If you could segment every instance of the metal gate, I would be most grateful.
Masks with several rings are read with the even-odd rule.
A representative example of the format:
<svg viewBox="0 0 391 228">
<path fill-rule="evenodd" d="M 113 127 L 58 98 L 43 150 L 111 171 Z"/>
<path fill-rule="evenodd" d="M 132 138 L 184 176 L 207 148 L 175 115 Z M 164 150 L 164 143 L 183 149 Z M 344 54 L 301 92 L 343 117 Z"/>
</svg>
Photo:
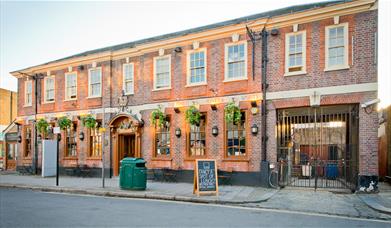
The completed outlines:
<svg viewBox="0 0 391 228">
<path fill-rule="evenodd" d="M 328 106 L 313 108 L 298 108 L 277 110 L 277 143 L 279 171 L 279 184 L 285 186 L 290 186 L 315 188 L 340 188 L 355 189 L 357 180 L 358 142 L 358 105 L 341 105 L 337 106 Z"/>
</svg>

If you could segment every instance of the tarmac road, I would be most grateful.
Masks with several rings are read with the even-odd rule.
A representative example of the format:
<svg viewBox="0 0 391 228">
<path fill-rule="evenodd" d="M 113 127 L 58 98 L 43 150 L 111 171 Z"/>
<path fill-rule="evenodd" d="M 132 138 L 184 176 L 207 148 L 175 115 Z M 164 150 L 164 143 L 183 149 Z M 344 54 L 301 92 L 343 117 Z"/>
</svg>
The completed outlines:
<svg viewBox="0 0 391 228">
<path fill-rule="evenodd" d="M 391 222 L 387 221 L 351 218 L 336 216 L 324 216 L 316 214 L 265 209 L 246 208 L 229 206 L 199 204 L 152 200 L 116 198 L 36 192 L 30 190 L 10 189 L 0 188 L 0 227 L 125 227 L 153 226 L 158 227 L 257 227 L 261 226 L 270 227 L 371 227 L 391 227 Z"/>
</svg>

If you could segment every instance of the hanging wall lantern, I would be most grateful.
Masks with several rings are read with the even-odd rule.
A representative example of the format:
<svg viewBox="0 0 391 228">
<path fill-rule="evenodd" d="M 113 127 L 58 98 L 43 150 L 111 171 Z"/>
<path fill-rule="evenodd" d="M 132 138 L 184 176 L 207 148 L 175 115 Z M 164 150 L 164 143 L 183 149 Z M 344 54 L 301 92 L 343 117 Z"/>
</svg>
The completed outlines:
<svg viewBox="0 0 391 228">
<path fill-rule="evenodd" d="M 178 139 L 181 135 L 181 129 L 180 128 L 176 128 L 175 133 L 176 137 L 178 137 Z"/>
<path fill-rule="evenodd" d="M 217 136 L 218 134 L 218 127 L 217 126 L 213 126 L 212 129 L 212 134 L 213 136 Z"/>
<path fill-rule="evenodd" d="M 255 124 L 253 124 L 251 128 L 251 132 L 254 136 L 255 135 L 258 133 L 258 126 Z"/>
<path fill-rule="evenodd" d="M 84 139 L 84 133 L 81 131 L 79 134 L 79 138 L 82 142 Z"/>
<path fill-rule="evenodd" d="M 22 142 L 22 139 L 21 135 L 19 135 L 17 140 L 19 144 L 20 143 Z"/>
</svg>

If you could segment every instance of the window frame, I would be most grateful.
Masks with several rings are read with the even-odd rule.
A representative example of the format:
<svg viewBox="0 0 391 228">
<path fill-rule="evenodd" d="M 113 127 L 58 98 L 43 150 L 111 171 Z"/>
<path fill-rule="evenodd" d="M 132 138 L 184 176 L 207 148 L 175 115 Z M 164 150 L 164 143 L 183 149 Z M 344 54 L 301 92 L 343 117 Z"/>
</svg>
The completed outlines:
<svg viewBox="0 0 391 228">
<path fill-rule="evenodd" d="M 27 107 L 32 106 L 33 91 L 32 84 L 32 80 L 28 80 L 24 82 L 24 87 L 25 85 L 24 92 L 24 107 Z M 30 86 L 31 90 L 30 94 L 31 98 L 32 99 L 28 102 L 27 96 L 28 92 L 27 93 L 28 89 L 27 91 L 28 86 L 27 88 L 28 84 Z"/>
<path fill-rule="evenodd" d="M 195 49 L 187 51 L 187 55 L 186 70 L 186 80 L 187 82 L 186 87 L 197 86 L 203 85 L 207 85 L 207 48 L 197 48 L 199 49 Z M 191 54 L 193 54 L 197 52 L 204 52 L 204 68 L 205 72 L 204 76 L 205 78 L 204 82 L 195 83 L 191 83 L 191 64 L 190 62 Z"/>
<path fill-rule="evenodd" d="M 306 69 L 306 53 L 307 43 L 306 36 L 307 38 L 306 30 L 301 30 L 303 31 L 300 31 L 288 33 L 285 36 L 285 71 L 284 76 L 291 76 L 298 75 L 307 74 Z M 302 66 L 301 64 L 302 69 L 299 71 L 289 72 L 289 69 L 292 67 L 289 67 L 289 57 L 290 53 L 289 49 L 290 43 L 290 37 L 299 35 L 300 33 L 302 36 Z M 293 66 L 296 67 L 300 67 L 298 64 L 297 66 Z"/>
<path fill-rule="evenodd" d="M 224 81 L 222 82 L 227 82 L 244 80 L 248 80 L 248 68 L 247 70 L 248 64 L 248 53 L 247 48 L 248 48 L 247 44 L 247 40 L 243 40 L 243 41 L 234 42 L 225 44 L 225 52 L 224 57 L 225 55 L 224 66 Z M 240 77 L 234 78 L 229 79 L 228 76 L 228 51 L 229 47 L 233 46 L 237 46 L 235 45 L 244 45 L 244 75 Z"/>
<path fill-rule="evenodd" d="M 186 125 L 186 157 L 190 159 L 194 159 L 203 158 L 207 157 L 208 148 L 207 143 L 208 139 L 207 135 L 208 131 L 207 126 L 208 126 L 207 119 L 207 112 L 201 112 L 201 119 L 203 115 L 205 119 L 204 122 L 204 131 L 198 131 L 198 134 L 204 133 L 205 137 L 204 155 L 191 155 L 190 151 L 191 149 L 190 145 L 191 137 L 191 126 L 188 122 Z"/>
<path fill-rule="evenodd" d="M 44 101 L 45 105 L 47 103 L 54 103 L 55 101 L 56 91 L 55 93 L 56 84 L 55 79 L 55 75 L 50 75 L 52 76 L 48 76 L 44 78 Z M 53 100 L 51 101 L 47 100 L 47 81 L 48 79 L 52 79 L 53 81 Z"/>
<path fill-rule="evenodd" d="M 134 81 L 135 83 L 134 76 L 134 63 L 132 62 L 130 63 L 124 63 L 122 66 L 123 70 L 122 68 L 122 76 L 123 90 L 125 95 L 133 95 L 134 93 Z M 132 72 L 132 90 L 131 92 L 127 92 L 126 89 L 126 85 L 125 70 L 126 66 L 131 66 Z"/>
<path fill-rule="evenodd" d="M 172 146 L 171 148 L 172 142 L 172 134 L 171 136 L 172 129 L 171 125 L 172 123 L 171 118 L 169 115 L 166 117 L 166 121 L 167 121 L 167 117 L 170 124 L 169 130 L 164 132 L 162 131 L 158 131 L 158 127 L 160 130 L 160 126 L 159 128 L 157 122 L 154 127 L 154 135 L 153 150 L 154 150 L 153 154 L 153 158 L 170 158 L 172 153 Z M 160 156 L 157 152 L 158 147 L 157 144 L 157 134 L 168 134 L 169 136 L 169 147 L 165 146 L 164 148 L 169 148 L 169 154 L 160 154 Z"/>
<path fill-rule="evenodd" d="M 243 130 L 241 130 L 245 132 L 245 141 L 246 139 L 245 146 L 245 155 L 228 155 L 228 128 L 226 120 L 224 118 L 224 158 L 228 159 L 237 160 L 248 159 L 249 155 L 248 147 L 249 135 L 249 127 L 248 110 L 246 109 L 240 109 L 241 113 L 244 113 L 245 117 L 245 123 L 244 125 L 245 129 Z"/>
<path fill-rule="evenodd" d="M 171 82 L 172 78 L 171 71 L 171 55 L 165 55 L 161 56 L 157 56 L 153 58 L 153 91 L 167 90 L 171 89 Z M 156 67 L 157 60 L 161 59 L 165 59 L 163 58 L 168 58 L 169 62 L 168 66 L 169 80 L 169 85 L 166 87 L 162 88 L 158 88 L 156 87 L 157 77 L 156 78 L 157 74 Z"/>
<path fill-rule="evenodd" d="M 349 69 L 349 26 L 347 22 L 346 23 L 342 23 L 334 25 L 325 26 L 325 67 L 324 71 L 329 71 L 345 69 Z M 339 27 L 344 27 L 344 63 L 342 64 L 331 66 L 329 64 L 329 37 L 330 29 L 337 28 Z"/>
<path fill-rule="evenodd" d="M 28 159 L 32 157 L 32 126 L 30 125 L 26 125 L 24 126 L 23 135 L 23 152 L 22 157 L 26 159 L 26 158 Z M 30 137 L 28 138 L 30 141 L 29 145 L 31 146 L 28 148 L 27 139 L 27 133 L 29 128 L 30 133 Z M 27 149 L 30 149 L 28 151 L 27 153 Z"/>
<path fill-rule="evenodd" d="M 76 100 L 77 100 L 78 93 L 77 89 L 78 91 L 78 86 L 77 81 L 78 75 L 76 71 L 72 71 L 74 72 L 69 72 L 65 73 L 65 101 Z M 76 91 L 75 98 L 71 98 L 68 93 L 68 86 L 67 88 L 68 81 L 68 77 L 74 74 L 76 79 L 75 81 L 76 83 Z"/>
<path fill-rule="evenodd" d="M 88 71 L 88 98 L 98 98 L 102 97 L 102 89 L 103 91 L 102 84 L 102 80 L 103 76 L 102 67 L 96 67 L 92 68 L 89 68 Z M 100 72 L 100 91 L 99 95 L 94 95 L 90 94 L 92 93 L 91 75 L 91 71 L 93 71 L 94 70 L 99 70 Z"/>
<path fill-rule="evenodd" d="M 71 132 L 72 130 L 74 135 L 76 147 L 76 154 L 72 156 L 73 155 L 69 155 L 68 150 L 69 146 L 68 139 L 68 133 L 66 129 L 64 132 L 64 158 L 66 159 L 70 158 L 73 159 L 78 157 L 78 135 L 77 130 L 78 126 L 76 122 L 71 122 L 72 125 Z"/>
<path fill-rule="evenodd" d="M 102 147 L 103 143 L 102 139 L 103 133 L 99 131 L 99 127 L 95 127 L 97 128 L 88 128 L 87 133 L 88 131 L 88 148 L 87 159 L 101 159 L 102 157 Z M 91 138 L 94 137 L 100 137 L 100 154 L 98 155 L 93 155 L 92 150 L 93 150 L 93 146 L 92 143 L 94 142 L 90 140 L 92 140 Z M 100 134 L 98 136 L 96 135 L 92 136 L 92 132 L 93 130 Z M 101 120 L 97 120 L 97 126 L 101 126 Z"/>
</svg>

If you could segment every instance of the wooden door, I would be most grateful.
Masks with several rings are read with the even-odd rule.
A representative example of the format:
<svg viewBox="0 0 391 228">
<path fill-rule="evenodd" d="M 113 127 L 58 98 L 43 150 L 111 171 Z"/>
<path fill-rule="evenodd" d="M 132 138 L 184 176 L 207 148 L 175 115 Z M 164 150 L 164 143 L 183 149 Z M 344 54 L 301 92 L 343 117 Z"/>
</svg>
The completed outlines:
<svg viewBox="0 0 391 228">
<path fill-rule="evenodd" d="M 6 161 L 6 170 L 16 170 L 16 143 L 7 143 L 6 148 L 7 153 L 6 156 L 7 156 Z"/>
</svg>

